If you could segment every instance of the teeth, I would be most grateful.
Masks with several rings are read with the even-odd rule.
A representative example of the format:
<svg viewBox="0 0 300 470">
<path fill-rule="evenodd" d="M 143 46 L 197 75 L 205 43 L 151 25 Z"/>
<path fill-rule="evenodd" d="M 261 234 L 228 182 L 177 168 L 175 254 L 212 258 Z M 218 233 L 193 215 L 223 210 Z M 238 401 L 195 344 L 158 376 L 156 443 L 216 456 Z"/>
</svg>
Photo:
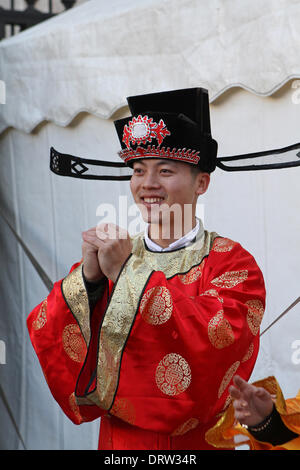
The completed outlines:
<svg viewBox="0 0 300 470">
<path fill-rule="evenodd" d="M 164 198 L 144 198 L 144 201 L 148 203 L 152 203 L 159 202 Z"/>
</svg>

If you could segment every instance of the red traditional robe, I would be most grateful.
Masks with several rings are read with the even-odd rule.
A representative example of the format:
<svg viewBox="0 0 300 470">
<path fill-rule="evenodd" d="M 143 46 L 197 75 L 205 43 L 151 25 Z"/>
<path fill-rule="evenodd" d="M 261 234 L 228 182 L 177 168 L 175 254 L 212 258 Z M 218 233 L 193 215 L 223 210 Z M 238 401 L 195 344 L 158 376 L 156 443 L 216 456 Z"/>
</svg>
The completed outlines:
<svg viewBox="0 0 300 470">
<path fill-rule="evenodd" d="M 197 450 L 214 448 L 205 441 L 205 432 L 214 425 L 228 404 L 228 387 L 235 372 L 248 381 L 255 363 L 259 345 L 259 328 L 265 305 L 265 288 L 262 274 L 254 259 L 240 244 L 206 231 L 188 247 L 169 252 L 151 252 L 145 246 L 142 235 L 134 238 L 132 253 L 124 265 L 115 284 L 110 281 L 103 284 L 103 293 L 91 313 L 80 262 L 75 264 L 66 278 L 56 283 L 50 295 L 32 311 L 28 319 L 29 334 L 51 392 L 67 416 L 76 424 L 101 418 L 99 449 Z"/>
</svg>

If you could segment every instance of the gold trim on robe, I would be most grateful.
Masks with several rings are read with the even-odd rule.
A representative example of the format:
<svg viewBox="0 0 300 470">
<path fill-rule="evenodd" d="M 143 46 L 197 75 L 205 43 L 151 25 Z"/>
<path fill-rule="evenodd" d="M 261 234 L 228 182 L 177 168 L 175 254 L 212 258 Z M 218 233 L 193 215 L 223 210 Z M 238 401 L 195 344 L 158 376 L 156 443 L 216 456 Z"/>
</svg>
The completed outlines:
<svg viewBox="0 0 300 470">
<path fill-rule="evenodd" d="M 70 310 L 74 316 L 78 323 L 83 336 L 86 343 L 88 346 L 90 339 L 90 315 L 89 302 L 88 297 L 83 278 L 82 271 L 82 264 L 79 264 L 62 282 L 62 291 L 67 304 Z"/>
</svg>

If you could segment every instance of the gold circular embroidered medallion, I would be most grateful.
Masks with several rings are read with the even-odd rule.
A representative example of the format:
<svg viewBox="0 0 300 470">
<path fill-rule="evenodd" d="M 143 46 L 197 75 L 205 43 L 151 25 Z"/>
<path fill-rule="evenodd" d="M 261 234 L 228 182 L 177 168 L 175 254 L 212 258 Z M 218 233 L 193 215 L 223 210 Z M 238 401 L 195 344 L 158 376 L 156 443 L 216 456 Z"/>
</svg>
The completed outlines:
<svg viewBox="0 0 300 470">
<path fill-rule="evenodd" d="M 201 265 L 196 266 L 191 269 L 185 274 L 179 274 L 178 277 L 183 284 L 187 285 L 192 283 L 198 280 L 201 276 L 203 271 L 205 260 L 200 264 Z"/>
<path fill-rule="evenodd" d="M 135 422 L 135 410 L 134 406 L 131 401 L 126 398 L 120 398 L 115 401 L 110 411 L 110 413 L 127 422 L 130 424 L 134 424 Z"/>
<path fill-rule="evenodd" d="M 246 302 L 246 306 L 248 307 L 247 320 L 248 325 L 251 331 L 254 336 L 259 332 L 260 325 L 264 314 L 264 309 L 263 304 L 260 300 L 256 299 L 252 300 L 250 300 Z"/>
<path fill-rule="evenodd" d="M 185 391 L 189 386 L 191 382 L 191 370 L 189 365 L 183 357 L 178 354 L 174 353 L 170 353 L 165 356 L 160 362 L 157 367 L 155 377 L 157 386 L 164 394 L 172 396 L 177 395 Z"/>
<path fill-rule="evenodd" d="M 254 351 L 254 345 L 252 342 L 247 352 L 244 357 L 243 356 L 242 362 L 245 362 L 251 358 Z"/>
<path fill-rule="evenodd" d="M 83 421 L 82 417 L 80 413 L 78 403 L 77 405 L 76 398 L 74 392 L 69 396 L 69 405 L 71 410 L 74 414 L 79 422 L 82 423 Z"/>
<path fill-rule="evenodd" d="M 75 324 L 69 324 L 64 328 L 62 336 L 62 341 L 64 349 L 67 354 L 70 358 L 76 362 L 83 362 L 86 354 L 86 345 L 84 340 L 81 334 L 79 326 Z"/>
<path fill-rule="evenodd" d="M 231 288 L 245 281 L 248 277 L 248 270 L 243 270 L 239 271 L 235 271 L 227 272 L 216 278 L 211 281 L 211 283 L 218 287 L 225 288 Z"/>
<path fill-rule="evenodd" d="M 208 322 L 208 336 L 211 343 L 215 348 L 220 349 L 224 348 L 230 345 L 234 342 L 234 335 L 230 324 L 228 320 L 224 316 L 223 310 L 221 310 Z"/>
<path fill-rule="evenodd" d="M 223 378 L 218 391 L 218 398 L 220 398 L 229 384 L 231 380 L 238 368 L 241 362 L 237 361 L 236 362 L 232 364 L 226 372 Z"/>
<path fill-rule="evenodd" d="M 148 324 L 155 325 L 159 325 L 164 323 L 168 321 L 172 314 L 173 306 L 171 294 L 167 288 L 163 286 L 158 286 L 150 289 L 143 295 L 140 306 L 140 312 L 143 318 Z"/>
<path fill-rule="evenodd" d="M 46 324 L 47 320 L 47 299 L 45 299 L 42 303 L 37 315 L 36 319 L 33 321 L 32 326 L 34 330 L 38 330 L 40 329 Z"/>
<path fill-rule="evenodd" d="M 226 252 L 231 251 L 234 246 L 236 243 L 231 240 L 227 238 L 218 238 L 214 241 L 213 246 L 213 251 L 218 252 Z"/>
<path fill-rule="evenodd" d="M 219 302 L 223 303 L 224 302 L 223 298 L 220 297 L 218 292 L 214 289 L 210 289 L 201 294 L 201 296 L 205 296 L 205 295 L 217 298 L 219 301 Z"/>
<path fill-rule="evenodd" d="M 171 435 L 174 436 L 180 436 L 185 434 L 198 426 L 199 422 L 200 421 L 196 418 L 191 418 L 178 427 Z"/>
<path fill-rule="evenodd" d="M 228 407 L 231 404 L 232 400 L 232 399 L 230 395 L 228 395 L 225 400 L 222 410 L 223 413 Z"/>
</svg>

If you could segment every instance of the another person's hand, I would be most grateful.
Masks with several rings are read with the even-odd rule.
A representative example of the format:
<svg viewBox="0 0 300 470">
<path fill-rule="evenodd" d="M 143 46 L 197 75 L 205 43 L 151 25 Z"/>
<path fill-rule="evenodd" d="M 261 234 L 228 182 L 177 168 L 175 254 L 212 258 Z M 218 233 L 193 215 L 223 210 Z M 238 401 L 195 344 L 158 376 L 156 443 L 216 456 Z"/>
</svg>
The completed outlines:
<svg viewBox="0 0 300 470">
<path fill-rule="evenodd" d="M 272 397 L 268 391 L 261 387 L 257 387 L 248 383 L 239 376 L 234 376 L 233 381 L 234 385 L 229 387 L 229 392 L 234 401 L 233 404 L 235 411 L 235 418 L 242 424 L 249 426 L 255 426 L 262 422 L 265 418 L 271 414 L 274 405 Z"/>
</svg>

